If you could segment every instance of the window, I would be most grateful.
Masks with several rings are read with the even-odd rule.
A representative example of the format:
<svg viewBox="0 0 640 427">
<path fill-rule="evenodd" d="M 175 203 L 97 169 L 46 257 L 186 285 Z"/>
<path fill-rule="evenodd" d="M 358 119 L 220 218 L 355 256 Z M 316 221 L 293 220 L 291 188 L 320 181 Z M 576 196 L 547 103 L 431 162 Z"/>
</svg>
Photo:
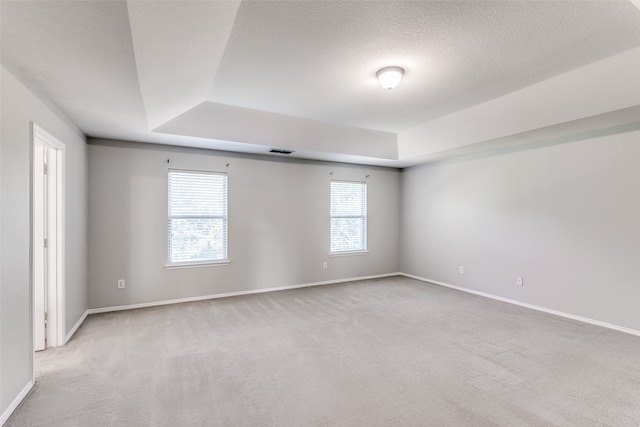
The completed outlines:
<svg viewBox="0 0 640 427">
<path fill-rule="evenodd" d="M 331 232 L 330 253 L 334 254 L 338 253 L 357 252 L 366 251 L 367 229 L 367 186 L 365 182 L 338 181 L 331 181 L 331 198 L 330 202 Z"/>
<path fill-rule="evenodd" d="M 170 170 L 168 181 L 168 261 L 170 265 L 181 264 L 204 264 L 219 261 L 226 261 L 227 257 L 227 174 L 205 172 Z"/>
</svg>

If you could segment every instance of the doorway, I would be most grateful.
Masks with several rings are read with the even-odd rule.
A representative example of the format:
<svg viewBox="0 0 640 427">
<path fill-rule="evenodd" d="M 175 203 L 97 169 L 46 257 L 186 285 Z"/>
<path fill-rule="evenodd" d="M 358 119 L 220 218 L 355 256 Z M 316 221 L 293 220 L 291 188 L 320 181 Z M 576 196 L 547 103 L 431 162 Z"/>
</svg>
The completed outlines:
<svg viewBox="0 0 640 427">
<path fill-rule="evenodd" d="M 34 352 L 64 344 L 64 182 L 64 144 L 34 123 L 32 127 L 33 144 L 32 187 L 32 235 L 33 319 L 33 338 Z"/>
</svg>

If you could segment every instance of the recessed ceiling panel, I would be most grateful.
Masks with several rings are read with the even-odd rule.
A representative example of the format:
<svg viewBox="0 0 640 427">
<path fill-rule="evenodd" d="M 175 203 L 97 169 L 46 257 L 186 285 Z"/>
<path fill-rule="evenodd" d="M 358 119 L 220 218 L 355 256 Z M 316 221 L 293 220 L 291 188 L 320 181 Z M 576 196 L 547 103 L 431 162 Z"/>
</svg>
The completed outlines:
<svg viewBox="0 0 640 427">
<path fill-rule="evenodd" d="M 223 60 L 218 70 L 210 99 L 215 102 L 385 131 L 397 131 L 505 94 L 570 70 L 640 45 L 640 11 L 627 1 L 574 2 L 556 1 L 439 2 L 423 1 L 353 2 L 299 1 L 263 2 L 245 1 L 241 5 Z M 399 87 L 391 91 L 382 90 L 374 77 L 378 68 L 397 64 L 407 70 Z"/>
</svg>

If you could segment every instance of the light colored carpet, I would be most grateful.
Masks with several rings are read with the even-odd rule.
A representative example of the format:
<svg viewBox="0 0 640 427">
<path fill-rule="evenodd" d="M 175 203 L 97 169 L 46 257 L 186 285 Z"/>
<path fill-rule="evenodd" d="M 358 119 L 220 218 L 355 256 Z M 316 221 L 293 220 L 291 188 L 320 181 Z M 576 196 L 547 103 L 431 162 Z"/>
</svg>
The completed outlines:
<svg viewBox="0 0 640 427">
<path fill-rule="evenodd" d="M 640 338 L 401 277 L 324 286 L 89 316 L 68 346 L 37 353 L 37 383 L 34 390 L 6 423 L 10 426 L 492 426 L 640 426 Z"/>
</svg>

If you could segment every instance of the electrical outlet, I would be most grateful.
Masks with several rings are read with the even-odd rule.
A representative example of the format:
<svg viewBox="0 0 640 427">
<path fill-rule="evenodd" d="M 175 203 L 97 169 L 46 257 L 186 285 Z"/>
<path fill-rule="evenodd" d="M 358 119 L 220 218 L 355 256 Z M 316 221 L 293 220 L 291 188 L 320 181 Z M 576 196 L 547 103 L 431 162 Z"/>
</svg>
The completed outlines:
<svg viewBox="0 0 640 427">
<path fill-rule="evenodd" d="M 328 267 L 328 263 L 329 262 L 325 261 L 323 263 L 323 269 L 327 269 Z"/>
<path fill-rule="evenodd" d="M 119 279 L 117 282 L 118 289 L 124 289 L 125 287 L 125 280 L 123 279 Z"/>
<path fill-rule="evenodd" d="M 518 276 L 517 279 L 517 285 L 522 286 L 523 286 L 523 278 L 522 276 Z"/>
<path fill-rule="evenodd" d="M 464 266 L 459 266 L 459 272 L 460 274 L 464 274 Z"/>
</svg>

